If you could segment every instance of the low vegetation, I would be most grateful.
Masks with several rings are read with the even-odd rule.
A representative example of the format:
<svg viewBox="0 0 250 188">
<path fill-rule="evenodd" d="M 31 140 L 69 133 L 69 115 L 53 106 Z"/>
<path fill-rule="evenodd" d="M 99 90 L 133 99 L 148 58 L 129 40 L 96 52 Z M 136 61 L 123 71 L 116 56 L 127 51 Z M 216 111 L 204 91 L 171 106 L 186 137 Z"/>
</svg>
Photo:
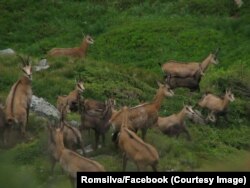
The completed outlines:
<svg viewBox="0 0 250 188">
<path fill-rule="evenodd" d="M 50 68 L 41 72 L 33 72 L 32 90 L 35 95 L 43 97 L 55 106 L 58 95 L 66 95 L 75 88 L 75 78 L 80 74 L 84 82 L 83 98 L 87 98 L 104 101 L 111 97 L 116 98 L 117 110 L 125 105 L 131 107 L 146 102 L 151 101 L 157 88 L 157 81 L 163 81 L 164 74 L 158 64 L 172 59 L 184 62 L 200 62 L 211 52 L 218 47 L 221 49 L 218 55 L 219 64 L 210 67 L 206 71 L 199 84 L 201 92 L 194 92 L 190 95 L 189 90 L 184 88 L 175 89 L 175 95 L 163 101 L 158 115 L 165 117 L 178 112 L 183 106 L 183 102 L 196 104 L 203 94 L 208 91 L 222 96 L 229 87 L 236 98 L 228 107 L 228 122 L 223 119 L 216 125 L 212 124 L 206 125 L 195 124 L 187 121 L 187 128 L 192 140 L 188 142 L 182 133 L 178 138 L 165 136 L 158 129 L 151 129 L 147 131 L 146 141 L 156 148 L 159 154 L 158 171 L 203 171 L 209 170 L 216 171 L 226 170 L 249 171 L 250 139 L 250 102 L 250 63 L 250 45 L 250 2 L 246 0 L 240 9 L 230 0 L 215 1 L 211 0 L 145 0 L 106 0 L 68 1 L 64 0 L 56 1 L 46 0 L 42 1 L 2 0 L 0 4 L 0 32 L 1 38 L 0 49 L 13 48 L 18 54 L 31 56 L 33 66 L 53 47 L 66 47 L 79 46 L 84 34 L 93 36 L 94 44 L 89 46 L 86 58 L 71 62 L 69 58 L 62 57 L 49 59 Z M 70 181 L 61 171 L 60 165 L 55 166 L 55 174 L 51 176 L 49 159 L 47 149 L 47 139 L 48 133 L 46 120 L 30 112 L 30 118 L 25 130 L 34 139 L 24 143 L 14 135 L 15 141 L 12 147 L 0 149 L 0 186 L 5 187 L 70 187 Z M 122 155 L 120 151 L 111 140 L 112 129 L 107 132 L 105 146 L 87 154 L 88 157 L 103 165 L 106 171 L 122 171 Z M 19 59 L 14 56 L 0 56 L 0 102 L 4 103 L 12 85 L 22 76 Z M 83 136 L 85 146 L 94 143 L 94 132 L 84 132 Z M 134 162 L 128 161 L 126 171 L 137 171 Z M 66 118 L 80 122 L 80 116 L 76 113 L 72 113 Z M 7 181 L 9 176 L 14 177 L 16 181 Z"/>
</svg>

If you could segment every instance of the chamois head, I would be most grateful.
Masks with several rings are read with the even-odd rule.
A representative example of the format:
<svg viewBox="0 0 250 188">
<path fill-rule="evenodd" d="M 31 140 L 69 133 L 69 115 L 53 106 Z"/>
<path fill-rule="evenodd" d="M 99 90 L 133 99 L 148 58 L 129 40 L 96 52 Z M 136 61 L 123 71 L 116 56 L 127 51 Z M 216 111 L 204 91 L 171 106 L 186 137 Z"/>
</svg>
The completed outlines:
<svg viewBox="0 0 250 188">
<path fill-rule="evenodd" d="M 63 128 L 62 124 L 64 124 L 60 122 L 60 127 L 53 126 L 49 124 L 48 127 L 48 128 L 50 135 L 50 141 L 54 144 L 58 146 L 62 143 L 63 145 Z"/>
<path fill-rule="evenodd" d="M 30 79 L 31 81 L 32 79 L 32 68 L 31 64 L 29 60 L 29 56 L 26 60 L 24 58 L 18 55 L 18 56 L 21 60 L 22 64 L 22 68 L 21 68 L 24 73 L 24 75 Z"/>
<path fill-rule="evenodd" d="M 84 42 L 85 41 L 89 44 L 93 44 L 94 42 L 93 38 L 89 35 L 88 35 L 84 38 Z"/>
<path fill-rule="evenodd" d="M 164 91 L 164 95 L 167 97 L 171 97 L 175 95 L 174 94 L 173 90 L 171 90 L 169 85 L 167 84 L 163 84 L 158 81 L 157 82 L 157 83 L 159 87 L 160 88 Z"/>
<path fill-rule="evenodd" d="M 213 112 L 210 112 L 206 118 L 206 122 L 208 123 L 209 122 L 215 123 L 216 122 L 216 118 Z"/>
<path fill-rule="evenodd" d="M 77 92 L 78 90 L 81 94 L 85 89 L 83 83 L 84 85 L 84 83 L 82 79 L 77 80 L 76 78 L 76 86 Z"/>
<path fill-rule="evenodd" d="M 184 107 L 183 107 L 185 111 L 185 114 L 192 115 L 196 114 L 195 113 L 191 105 L 187 105 L 183 104 Z"/>
<path fill-rule="evenodd" d="M 227 89 L 226 91 L 225 98 L 226 98 L 231 102 L 233 102 L 235 99 L 234 95 L 231 91 L 231 89 Z"/>
<path fill-rule="evenodd" d="M 218 64 L 219 62 L 218 57 L 217 59 L 218 53 L 220 50 L 220 48 L 218 48 L 212 53 L 212 56 L 211 60 L 210 60 L 212 64 Z"/>
</svg>

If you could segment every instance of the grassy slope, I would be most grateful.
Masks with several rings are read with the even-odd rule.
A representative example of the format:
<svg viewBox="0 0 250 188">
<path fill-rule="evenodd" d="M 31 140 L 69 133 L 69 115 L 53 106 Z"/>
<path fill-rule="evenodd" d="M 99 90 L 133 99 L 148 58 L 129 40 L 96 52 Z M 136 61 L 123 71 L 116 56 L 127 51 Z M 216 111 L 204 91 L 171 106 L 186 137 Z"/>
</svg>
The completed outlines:
<svg viewBox="0 0 250 188">
<path fill-rule="evenodd" d="M 155 145 L 160 154 L 159 170 L 166 170 L 170 169 L 179 170 L 250 170 L 249 166 L 240 164 L 235 169 L 228 167 L 227 163 L 219 168 L 212 162 L 239 161 L 249 156 L 250 143 L 249 138 L 250 130 L 248 117 L 250 113 L 249 98 L 245 97 L 238 89 L 239 85 L 250 88 L 249 83 L 250 68 L 249 63 L 250 56 L 249 51 L 250 26 L 249 3 L 246 1 L 240 13 L 240 18 L 236 19 L 229 17 L 237 11 L 227 0 L 217 2 L 204 0 L 155 1 L 149 0 L 143 3 L 139 0 L 131 2 L 118 0 L 108 1 L 69 1 L 64 0 L 54 2 L 47 0 L 41 2 L 31 1 L 6 0 L 0 2 L 0 10 L 2 15 L 0 19 L 0 49 L 10 47 L 21 53 L 31 55 L 36 63 L 41 56 L 42 58 L 47 50 L 54 46 L 66 47 L 78 45 L 82 37 L 82 33 L 89 33 L 95 38 L 95 44 L 89 48 L 88 59 L 72 64 L 68 64 L 66 59 L 51 59 L 51 68 L 44 72 L 34 73 L 33 85 L 34 93 L 39 96 L 44 97 L 54 104 L 57 95 L 68 93 L 74 86 L 74 78 L 79 73 L 83 76 L 87 90 L 83 96 L 103 100 L 110 95 L 116 95 L 118 105 L 135 105 L 142 101 L 148 101 L 152 99 L 156 88 L 155 80 L 162 80 L 162 75 L 158 65 L 169 59 L 174 59 L 182 61 L 200 61 L 206 57 L 210 51 L 219 46 L 222 50 L 219 56 L 221 65 L 210 67 L 201 84 L 202 93 L 208 89 L 219 94 L 223 93 L 225 87 L 231 87 L 235 93 L 237 100 L 230 105 L 230 114 L 231 124 L 226 124 L 222 121 L 220 127 L 210 126 L 202 126 L 188 123 L 193 139 L 190 143 L 183 138 L 177 139 L 165 137 L 155 130 L 149 131 L 147 141 Z M 10 174 L 14 168 L 21 170 L 15 174 L 22 179 L 28 178 L 22 170 L 32 175 L 30 186 L 37 185 L 44 187 L 67 187 L 68 181 L 60 173 L 60 169 L 56 170 L 57 177 L 49 179 L 49 164 L 45 157 L 46 139 L 42 124 L 33 116 L 28 126 L 30 131 L 37 133 L 39 139 L 27 144 L 21 144 L 10 150 L 1 152 L 3 160 L 8 158 L 5 167 Z M 4 100 L 11 86 L 20 75 L 18 60 L 14 57 L 0 57 L 0 98 Z M 90 155 L 102 163 L 110 171 L 121 171 L 121 155 L 108 139 L 107 146 Z M 164 101 L 160 114 L 167 115 L 177 112 L 181 108 L 183 101 L 188 101 L 187 91 L 183 89 L 177 89 L 175 97 Z M 195 102 L 203 95 L 196 93 L 191 102 Z M 130 163 L 128 169 L 135 170 L 134 164 Z M 86 135 L 86 143 L 91 142 L 91 137 Z M 20 187 L 20 184 L 13 182 L 13 187 Z M 14 166 L 7 164 L 14 162 Z M 75 115 L 70 118 L 79 118 Z M 62 186 L 61 181 L 67 184 Z"/>
</svg>

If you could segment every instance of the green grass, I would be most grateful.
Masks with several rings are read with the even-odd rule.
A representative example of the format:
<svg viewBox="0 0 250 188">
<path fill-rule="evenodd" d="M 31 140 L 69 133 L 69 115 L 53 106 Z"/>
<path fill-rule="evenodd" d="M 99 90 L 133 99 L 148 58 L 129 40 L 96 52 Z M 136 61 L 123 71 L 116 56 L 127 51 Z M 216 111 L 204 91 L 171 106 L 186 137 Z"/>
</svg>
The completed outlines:
<svg viewBox="0 0 250 188">
<path fill-rule="evenodd" d="M 188 128 L 192 137 L 192 141 L 188 142 L 183 135 L 178 139 L 168 137 L 153 129 L 149 130 L 146 140 L 157 148 L 160 156 L 159 171 L 173 170 L 180 171 L 200 171 L 209 170 L 216 171 L 225 170 L 250 171 L 249 166 L 243 164 L 249 164 L 250 136 L 250 109 L 249 96 L 250 86 L 249 82 L 250 76 L 250 45 L 250 3 L 245 0 L 242 9 L 238 10 L 231 1 L 195 0 L 186 1 L 182 0 L 155 0 L 137 1 L 124 0 L 52 1 L 46 0 L 42 1 L 4 0 L 0 2 L 0 49 L 11 48 L 20 54 L 31 55 L 34 65 L 53 47 L 71 47 L 78 46 L 81 42 L 84 34 L 90 34 L 96 42 L 89 47 L 86 59 L 78 61 L 74 64 L 70 63 L 68 58 L 59 58 L 49 59 L 50 68 L 42 72 L 34 72 L 32 84 L 34 94 L 47 100 L 55 106 L 57 96 L 67 94 L 74 89 L 75 79 L 79 73 L 83 77 L 85 89 L 82 97 L 95 99 L 103 101 L 111 96 L 116 98 L 118 107 L 136 105 L 144 101 L 151 101 L 157 88 L 156 80 L 162 81 L 162 74 L 158 63 L 163 63 L 170 59 L 181 61 L 201 61 L 212 51 L 218 47 L 222 48 L 219 54 L 220 63 L 216 66 L 210 66 L 200 84 L 202 92 L 193 94 L 190 99 L 187 89 L 176 89 L 174 97 L 164 100 L 159 115 L 166 116 L 177 112 L 182 108 L 183 102 L 191 101 L 194 105 L 201 97 L 203 93 L 208 90 L 219 95 L 223 94 L 226 88 L 231 87 L 236 99 L 229 107 L 230 124 L 223 120 L 217 125 L 197 125 L 187 122 Z M 27 129 L 34 138 L 31 142 L 18 144 L 14 147 L 0 150 L 0 163 L 2 167 L 0 171 L 0 184 L 10 187 L 70 187 L 70 183 L 66 176 L 62 174 L 58 164 L 54 176 L 50 177 L 50 165 L 47 155 L 47 141 L 46 122 L 32 113 Z M 0 56 L 0 101 L 5 101 L 12 84 L 22 75 L 19 59 L 15 57 Z M 106 142 L 106 146 L 88 155 L 102 164 L 109 171 L 122 171 L 122 160 L 121 153 L 111 142 L 112 130 L 108 131 Z M 86 146 L 94 141 L 94 134 L 83 133 Z M 10 175 L 17 177 L 17 182 L 7 182 L 6 178 Z M 136 171 L 135 165 L 129 161 L 127 171 Z M 76 114 L 71 114 L 68 119 L 80 121 L 80 117 Z"/>
</svg>

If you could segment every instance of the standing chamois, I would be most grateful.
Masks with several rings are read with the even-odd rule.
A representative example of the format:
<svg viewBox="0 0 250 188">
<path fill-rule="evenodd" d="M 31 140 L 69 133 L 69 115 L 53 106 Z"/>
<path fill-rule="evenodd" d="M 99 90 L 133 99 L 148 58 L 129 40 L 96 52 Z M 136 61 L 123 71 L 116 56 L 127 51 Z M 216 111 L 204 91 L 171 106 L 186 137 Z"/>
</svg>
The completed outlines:
<svg viewBox="0 0 250 188">
<path fill-rule="evenodd" d="M 67 48 L 54 48 L 50 50 L 47 54 L 48 57 L 59 57 L 61 56 L 75 58 L 75 59 L 84 58 L 86 55 L 89 44 L 93 44 L 94 42 L 94 41 L 91 36 L 87 35 L 83 40 L 80 46 L 81 47 Z"/>
<path fill-rule="evenodd" d="M 170 136 L 174 136 L 179 137 L 180 133 L 184 132 L 186 135 L 188 140 L 192 140 L 191 139 L 190 135 L 187 129 L 184 121 L 187 116 L 195 114 L 195 113 L 192 108 L 192 106 L 184 105 L 184 106 L 180 112 L 176 114 L 173 114 L 169 116 L 165 117 L 158 117 L 157 126 L 163 133 L 168 135 Z"/>
<path fill-rule="evenodd" d="M 83 84 L 84 84 L 81 78 L 78 79 L 80 80 L 76 80 L 76 84 L 75 89 L 68 94 L 69 95 L 62 96 L 58 96 L 57 101 L 57 108 L 60 113 L 62 112 L 62 108 L 64 107 L 66 103 L 68 104 L 67 109 L 68 112 L 69 110 L 75 112 L 77 111 L 79 107 L 79 103 L 81 95 L 85 89 Z"/>
<path fill-rule="evenodd" d="M 66 148 L 71 150 L 73 151 L 77 151 L 77 149 L 81 149 L 83 154 L 85 154 L 84 147 L 83 143 L 82 136 L 79 130 L 75 127 L 70 126 L 65 120 L 66 120 L 66 115 L 67 113 L 65 112 L 67 109 L 68 104 L 66 102 L 65 106 L 63 106 L 61 113 L 60 122 L 63 127 L 63 141 Z M 50 157 L 51 164 L 51 171 L 53 175 L 55 165 L 58 161 L 58 157 L 56 156 L 55 149 L 55 144 L 51 143 L 51 141 L 50 134 L 48 141 L 48 149 Z"/>
<path fill-rule="evenodd" d="M 182 62 L 178 62 L 174 60 L 171 60 L 167 62 L 162 65 L 160 65 L 162 69 L 162 71 L 167 75 L 165 76 L 169 79 L 172 77 L 179 77 L 184 78 L 189 77 L 193 77 L 197 72 L 198 71 L 203 74 L 205 74 L 204 73 L 210 64 L 217 64 L 218 62 L 217 56 L 219 51 L 219 50 L 218 48 L 214 53 L 210 53 L 201 63 L 197 62 L 190 62 L 186 63 Z"/>
<path fill-rule="evenodd" d="M 152 102 L 142 104 L 128 109 L 128 117 L 132 127 L 130 128 L 136 132 L 140 129 L 142 133 L 142 139 L 144 140 L 148 128 L 152 127 L 153 125 L 157 123 L 158 116 L 158 112 L 159 110 L 164 97 L 171 97 L 175 94 L 174 93 L 169 87 L 167 84 L 164 85 L 159 82 L 158 83 L 159 89 L 158 89 L 156 94 Z M 119 111 L 114 113 L 111 118 L 109 122 L 112 126 L 114 131 L 114 136 L 116 136 L 120 129 L 122 122 L 122 110 Z"/>
<path fill-rule="evenodd" d="M 135 163 L 138 169 L 138 171 L 142 171 L 147 169 L 145 168 L 150 165 L 152 167 L 153 171 L 157 171 L 157 166 L 159 159 L 159 155 L 156 149 L 151 145 L 144 142 L 141 138 L 137 136 L 137 134 L 132 131 L 128 129 L 128 125 L 130 122 L 128 118 L 128 110 L 125 106 L 122 110 L 122 123 L 119 135 L 118 136 L 118 144 L 123 153 L 123 171 L 127 170 L 126 169 L 127 160 L 130 159 Z"/>
<path fill-rule="evenodd" d="M 77 172 L 90 172 L 105 171 L 104 167 L 102 165 L 95 161 L 82 156 L 75 152 L 66 148 L 65 149 L 64 142 L 63 133 L 64 125 L 60 123 L 60 128 L 56 128 L 51 126 L 51 125 L 48 126 L 49 132 L 50 148 L 52 151 L 55 158 L 60 164 L 64 171 L 68 174 L 71 181 L 74 186 L 76 185 L 76 180 Z"/>
<path fill-rule="evenodd" d="M 111 117 L 113 109 L 115 103 L 114 99 L 109 98 L 105 103 L 104 103 L 90 99 L 85 100 L 81 102 L 81 112 L 80 110 L 81 116 L 81 130 L 92 129 L 95 131 L 95 142 L 94 149 L 97 149 L 99 141 L 99 137 L 102 136 L 102 140 L 104 145 L 105 143 L 105 134 L 108 130 L 109 129 L 108 122 Z"/>
<path fill-rule="evenodd" d="M 10 130 L 13 126 L 16 123 L 20 125 L 22 135 L 25 136 L 26 130 L 26 125 L 28 121 L 30 104 L 31 103 L 32 91 L 31 81 L 32 79 L 32 68 L 29 59 L 25 60 L 20 56 L 22 63 L 22 70 L 24 74 L 11 88 L 6 100 L 5 110 L 8 129 Z"/>
<path fill-rule="evenodd" d="M 217 96 L 213 94 L 209 93 L 204 94 L 203 98 L 198 102 L 198 104 L 201 108 L 205 108 L 209 110 L 215 117 L 216 120 L 218 120 L 219 116 L 224 116 L 225 120 L 228 121 L 227 116 L 227 110 L 229 103 L 229 102 L 233 102 L 235 99 L 234 94 L 230 91 L 232 90 L 227 89 L 225 94 L 223 98 Z"/>
</svg>

